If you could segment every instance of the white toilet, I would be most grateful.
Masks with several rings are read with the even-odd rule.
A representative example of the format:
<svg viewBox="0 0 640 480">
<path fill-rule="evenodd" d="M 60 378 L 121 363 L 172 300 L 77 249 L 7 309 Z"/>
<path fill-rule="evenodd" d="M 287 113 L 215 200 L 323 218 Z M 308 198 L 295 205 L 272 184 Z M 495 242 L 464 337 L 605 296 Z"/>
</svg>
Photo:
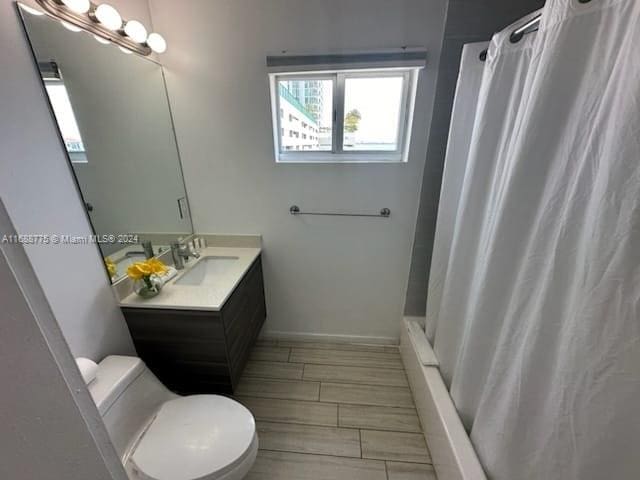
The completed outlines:
<svg viewBox="0 0 640 480">
<path fill-rule="evenodd" d="M 138 357 L 108 356 L 98 366 L 95 379 L 87 385 L 105 423 L 107 430 L 131 480 L 240 480 L 248 473 L 255 460 L 258 449 L 258 439 L 253 416 L 244 406 L 226 397 L 215 395 L 197 395 L 182 397 L 172 393 L 158 380 Z"/>
</svg>

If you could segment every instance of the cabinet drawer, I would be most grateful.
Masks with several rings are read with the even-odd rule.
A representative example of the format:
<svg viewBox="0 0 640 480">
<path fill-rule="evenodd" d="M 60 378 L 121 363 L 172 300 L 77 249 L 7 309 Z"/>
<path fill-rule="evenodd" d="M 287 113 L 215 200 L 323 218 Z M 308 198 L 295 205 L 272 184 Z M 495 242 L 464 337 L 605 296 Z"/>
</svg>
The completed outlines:
<svg viewBox="0 0 640 480">
<path fill-rule="evenodd" d="M 137 339 L 170 341 L 174 339 L 200 341 L 204 339 L 218 339 L 224 337 L 224 330 L 220 316 L 214 312 L 186 311 L 181 310 L 139 309 L 122 309 L 133 338 Z"/>
<path fill-rule="evenodd" d="M 152 339 L 137 337 L 135 343 L 138 354 L 144 358 L 149 358 L 160 359 L 164 362 L 199 361 L 213 363 L 226 363 L 226 350 L 224 338 L 195 341 L 185 341 L 179 338 L 167 339 Z"/>
</svg>

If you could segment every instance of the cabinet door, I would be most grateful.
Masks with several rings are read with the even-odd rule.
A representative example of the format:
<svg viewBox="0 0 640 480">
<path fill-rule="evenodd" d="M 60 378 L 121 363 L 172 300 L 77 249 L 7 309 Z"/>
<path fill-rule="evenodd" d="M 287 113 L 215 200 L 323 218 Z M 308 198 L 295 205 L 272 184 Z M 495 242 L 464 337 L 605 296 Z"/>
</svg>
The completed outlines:
<svg viewBox="0 0 640 480">
<path fill-rule="evenodd" d="M 229 370 L 226 349 L 224 329 L 220 316 L 214 312 L 150 309 L 123 309 L 138 353 L 155 375 L 171 390 L 181 393 L 203 393 L 228 391 L 230 387 Z"/>
<path fill-rule="evenodd" d="M 245 366 L 260 329 L 264 321 L 265 314 L 261 258 L 258 257 L 229 302 L 223 309 L 223 319 L 225 326 L 232 382 L 235 386 Z"/>
</svg>

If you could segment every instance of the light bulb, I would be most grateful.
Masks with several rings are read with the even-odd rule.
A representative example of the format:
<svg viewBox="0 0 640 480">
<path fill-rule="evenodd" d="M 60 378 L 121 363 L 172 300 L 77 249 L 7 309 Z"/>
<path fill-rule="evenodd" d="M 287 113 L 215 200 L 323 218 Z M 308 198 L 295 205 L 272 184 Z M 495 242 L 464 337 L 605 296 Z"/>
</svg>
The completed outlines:
<svg viewBox="0 0 640 480">
<path fill-rule="evenodd" d="M 94 35 L 95 40 L 102 44 L 106 44 L 105 45 L 112 43 L 110 41 L 98 35 L 94 34 L 93 37 Z"/>
<path fill-rule="evenodd" d="M 132 40 L 137 43 L 142 44 L 147 40 L 147 31 L 143 24 L 135 20 L 131 20 L 126 22 L 124 29 L 125 34 Z"/>
<path fill-rule="evenodd" d="M 119 48 L 123 53 L 128 54 L 132 54 L 133 52 L 133 51 L 121 46 L 119 46 Z"/>
<path fill-rule="evenodd" d="M 76 13 L 83 14 L 89 11 L 91 5 L 89 0 L 60 0 L 64 5 L 71 10 Z"/>
<path fill-rule="evenodd" d="M 157 53 L 164 53 L 167 48 L 167 44 L 164 38 L 160 34 L 156 33 L 150 33 L 147 39 L 147 43 L 151 50 Z"/>
<path fill-rule="evenodd" d="M 83 30 L 82 29 L 72 24 L 65 21 L 61 21 L 62 26 L 68 30 L 74 32 L 80 32 Z"/>
<path fill-rule="evenodd" d="M 42 11 L 26 5 L 19 3 L 20 8 L 29 13 L 36 16 L 40 16 L 44 15 L 44 12 Z"/>
<path fill-rule="evenodd" d="M 97 20 L 101 24 L 106 28 L 113 31 L 119 30 L 122 26 L 122 19 L 120 15 L 115 8 L 108 4 L 100 4 L 95 10 L 94 15 Z"/>
</svg>

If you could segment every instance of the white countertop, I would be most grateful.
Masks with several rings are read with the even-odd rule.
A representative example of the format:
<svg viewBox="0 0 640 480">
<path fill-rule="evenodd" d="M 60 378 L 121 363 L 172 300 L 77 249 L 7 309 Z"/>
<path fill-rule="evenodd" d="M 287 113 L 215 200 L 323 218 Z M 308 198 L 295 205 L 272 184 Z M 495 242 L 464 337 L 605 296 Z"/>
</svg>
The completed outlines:
<svg viewBox="0 0 640 480">
<path fill-rule="evenodd" d="M 219 311 L 247 271 L 261 252 L 261 248 L 210 247 L 200 250 L 200 259 L 190 259 L 176 277 L 168 282 L 157 296 L 149 299 L 144 299 L 133 292 L 120 302 L 121 307 L 191 310 L 200 310 Z M 212 256 L 218 256 L 239 257 L 231 268 L 218 276 L 213 284 L 195 286 L 191 285 L 179 285 L 175 283 L 200 260 Z"/>
</svg>

